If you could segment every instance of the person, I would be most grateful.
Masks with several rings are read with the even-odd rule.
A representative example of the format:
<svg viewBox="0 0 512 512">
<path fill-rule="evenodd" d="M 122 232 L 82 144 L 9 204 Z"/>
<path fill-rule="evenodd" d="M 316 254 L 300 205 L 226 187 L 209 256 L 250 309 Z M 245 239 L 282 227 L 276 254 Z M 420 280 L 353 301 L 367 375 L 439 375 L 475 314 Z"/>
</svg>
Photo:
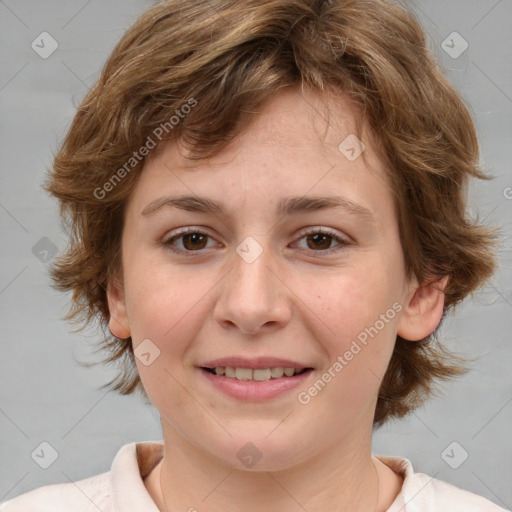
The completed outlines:
<svg viewBox="0 0 512 512">
<path fill-rule="evenodd" d="M 143 392 L 159 411 L 164 440 L 123 445 L 108 472 L 73 483 L 54 484 L 30 491 L 1 505 L 1 512 L 52 510 L 151 511 L 294 510 L 407 511 L 503 511 L 484 498 L 413 470 L 409 459 L 372 454 L 372 431 L 393 418 L 400 418 L 421 405 L 439 381 L 463 374 L 463 361 L 446 350 L 435 335 L 444 316 L 490 277 L 495 267 L 495 232 L 470 220 L 466 214 L 466 186 L 469 179 L 486 177 L 478 167 L 478 143 L 470 113 L 427 49 L 424 32 L 411 12 L 391 0 L 245 0 L 165 0 L 150 8 L 130 27 L 112 52 L 98 80 L 83 100 L 54 162 L 46 187 L 60 202 L 61 212 L 71 231 L 70 245 L 51 271 L 58 289 L 74 292 L 69 318 L 102 322 L 110 331 L 103 341 L 106 362 L 120 364 L 120 374 L 109 384 L 121 393 Z"/>
</svg>

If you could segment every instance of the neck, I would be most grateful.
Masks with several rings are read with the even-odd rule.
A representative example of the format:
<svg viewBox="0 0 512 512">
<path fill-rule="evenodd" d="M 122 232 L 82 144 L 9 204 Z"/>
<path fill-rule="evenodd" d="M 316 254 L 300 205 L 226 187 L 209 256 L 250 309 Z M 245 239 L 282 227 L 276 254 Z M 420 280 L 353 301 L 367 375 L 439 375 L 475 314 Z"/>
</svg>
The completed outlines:
<svg viewBox="0 0 512 512">
<path fill-rule="evenodd" d="M 214 457 L 210 457 L 186 440 L 172 428 L 164 428 L 164 458 L 154 472 L 158 479 L 157 490 L 153 489 L 154 498 L 162 511 L 171 512 L 177 510 L 219 512 L 228 509 L 242 509 L 247 512 L 259 511 L 263 508 L 284 511 L 296 511 L 299 507 L 310 512 L 348 510 L 352 512 L 380 510 L 379 495 L 379 474 L 383 472 L 377 461 L 377 468 L 371 456 L 371 433 L 363 440 L 360 435 L 343 443 L 338 442 L 328 450 L 289 468 L 276 471 L 260 471 L 236 469 Z"/>
</svg>

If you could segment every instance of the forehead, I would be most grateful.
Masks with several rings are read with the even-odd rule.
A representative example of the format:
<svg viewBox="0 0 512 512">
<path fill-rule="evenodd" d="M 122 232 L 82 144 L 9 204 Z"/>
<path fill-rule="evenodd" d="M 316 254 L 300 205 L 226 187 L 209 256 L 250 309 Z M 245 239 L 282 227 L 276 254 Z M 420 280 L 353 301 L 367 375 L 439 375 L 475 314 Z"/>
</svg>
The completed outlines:
<svg viewBox="0 0 512 512">
<path fill-rule="evenodd" d="M 301 91 L 295 88 L 285 90 L 267 99 L 253 116 L 252 121 L 246 129 L 246 137 L 248 141 L 256 141 L 262 144 L 304 147 L 308 146 L 314 148 L 323 149 L 327 146 L 337 145 L 338 140 L 343 133 L 361 133 L 362 123 L 362 115 L 358 107 L 344 94 L 340 93 L 335 95 L 332 93 L 320 95 L 309 91 Z"/>
<path fill-rule="evenodd" d="M 299 87 L 287 87 L 269 97 L 251 112 L 245 125 L 227 146 L 208 160 L 212 164 L 234 154 L 245 144 L 257 144 L 263 146 L 275 146 L 300 148 L 314 150 L 321 154 L 328 154 L 334 150 L 336 155 L 340 150 L 339 146 L 349 135 L 364 141 L 366 147 L 363 156 L 371 168 L 382 168 L 385 157 L 375 134 L 363 117 L 362 108 L 348 97 L 346 92 L 331 90 L 322 94 L 306 89 L 301 91 Z M 183 159 L 182 164 L 191 168 L 196 165 L 196 160 L 187 160 L 190 153 L 179 141 L 171 140 L 160 145 L 150 153 L 146 161 L 150 162 L 169 152 L 170 147 L 177 146 Z"/>
<path fill-rule="evenodd" d="M 214 192 L 220 197 L 235 200 L 240 193 L 254 195 L 260 193 L 270 198 L 275 193 L 287 192 L 291 195 L 305 194 L 311 189 L 322 195 L 339 185 L 350 183 L 353 188 L 365 187 L 369 173 L 386 185 L 384 162 L 381 158 L 378 145 L 372 133 L 364 123 L 360 110 L 343 93 L 320 95 L 295 89 L 284 90 L 270 97 L 253 112 L 249 122 L 227 146 L 209 158 L 200 161 L 188 159 L 189 152 L 180 142 L 172 141 L 162 146 L 146 160 L 135 194 L 153 187 L 155 194 L 160 185 L 164 188 L 172 182 L 173 188 L 184 194 Z"/>
</svg>

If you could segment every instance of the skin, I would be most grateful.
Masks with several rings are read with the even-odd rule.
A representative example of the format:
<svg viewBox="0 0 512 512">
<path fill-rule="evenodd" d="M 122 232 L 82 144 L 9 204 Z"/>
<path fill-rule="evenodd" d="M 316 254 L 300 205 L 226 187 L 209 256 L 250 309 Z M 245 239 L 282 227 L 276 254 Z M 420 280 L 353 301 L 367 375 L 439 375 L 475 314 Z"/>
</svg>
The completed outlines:
<svg viewBox="0 0 512 512">
<path fill-rule="evenodd" d="M 288 88 L 265 102 L 249 126 L 224 150 L 208 160 L 191 163 L 184 147 L 172 142 L 148 158 L 127 203 L 122 241 L 122 270 L 108 288 L 111 332 L 123 339 L 131 335 L 135 348 L 148 337 L 160 350 L 160 356 L 147 366 L 136 360 L 145 391 L 160 413 L 164 440 L 164 457 L 145 480 L 146 487 L 160 510 L 187 510 L 193 507 L 201 511 L 272 509 L 282 511 L 387 510 L 400 490 L 402 479 L 371 454 L 373 420 L 379 386 L 391 356 L 397 334 L 413 342 L 431 333 L 441 320 L 443 301 L 442 287 L 422 286 L 406 276 L 393 197 L 385 177 L 385 164 L 370 133 L 363 129 L 364 155 L 351 162 L 337 149 L 341 141 L 356 131 L 360 113 L 344 95 L 319 97 L 306 91 Z M 223 394 L 209 383 L 196 366 L 215 358 L 235 355 L 253 357 L 261 355 L 294 359 L 314 368 L 304 385 L 264 402 L 244 401 Z M 397 302 L 402 308 L 306 406 L 297 401 L 298 392 L 307 390 L 350 346 L 353 340 Z M 275 212 L 278 201 L 291 196 L 325 196 L 337 194 L 370 210 L 370 219 L 338 207 L 283 216 Z M 147 217 L 141 213 L 155 199 L 182 194 L 204 196 L 224 205 L 229 215 L 192 212 L 165 205 Z M 237 246 L 248 236 L 255 238 L 264 252 L 250 265 L 236 252 Z M 263 457 L 252 468 L 243 467 L 236 454 L 248 441 L 255 445 Z M 179 228 L 188 226 L 209 236 L 200 243 L 179 238 L 167 243 Z M 340 239 L 310 240 L 319 228 L 331 229 Z"/>
</svg>

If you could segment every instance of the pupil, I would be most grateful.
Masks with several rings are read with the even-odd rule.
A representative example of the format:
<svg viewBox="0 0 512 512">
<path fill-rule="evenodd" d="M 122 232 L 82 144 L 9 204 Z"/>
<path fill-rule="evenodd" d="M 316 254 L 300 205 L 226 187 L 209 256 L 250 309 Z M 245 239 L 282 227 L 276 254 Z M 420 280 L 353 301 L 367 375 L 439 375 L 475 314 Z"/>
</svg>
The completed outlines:
<svg viewBox="0 0 512 512">
<path fill-rule="evenodd" d="M 197 243 L 205 240 L 200 240 L 206 238 L 202 235 L 197 233 L 192 233 L 194 234 L 189 234 L 185 235 L 183 239 L 184 241 L 184 246 L 188 248 L 189 249 L 194 249 L 201 248 L 203 247 L 198 247 Z M 189 242 L 192 241 L 192 244 L 190 245 L 186 242 Z"/>
<path fill-rule="evenodd" d="M 330 237 L 330 235 L 322 234 L 323 233 L 318 233 L 307 238 L 314 239 L 314 244 L 316 244 L 317 249 L 322 242 L 323 241 L 324 242 L 323 246 L 320 248 L 329 248 L 330 243 L 328 240 Z M 328 242 L 325 244 L 326 240 Z"/>
</svg>

